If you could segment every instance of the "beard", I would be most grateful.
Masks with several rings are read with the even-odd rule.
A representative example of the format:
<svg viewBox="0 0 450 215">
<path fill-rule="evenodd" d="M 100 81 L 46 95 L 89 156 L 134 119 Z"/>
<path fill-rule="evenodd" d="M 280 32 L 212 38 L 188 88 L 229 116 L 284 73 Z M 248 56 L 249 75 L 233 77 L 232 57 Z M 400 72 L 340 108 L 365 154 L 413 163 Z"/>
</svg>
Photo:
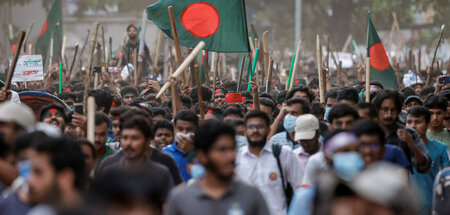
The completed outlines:
<svg viewBox="0 0 450 215">
<path fill-rule="evenodd" d="M 250 146 L 255 147 L 262 147 L 266 144 L 267 138 L 264 136 L 262 140 L 256 141 L 251 141 L 249 137 L 247 137 L 248 142 Z"/>
<path fill-rule="evenodd" d="M 234 174 L 234 172 L 228 175 L 223 174 L 218 171 L 219 167 L 213 162 L 209 160 L 208 161 L 205 166 L 205 169 L 210 172 L 221 180 L 224 181 L 229 181 L 233 178 Z M 234 162 L 233 163 L 234 165 Z"/>
</svg>

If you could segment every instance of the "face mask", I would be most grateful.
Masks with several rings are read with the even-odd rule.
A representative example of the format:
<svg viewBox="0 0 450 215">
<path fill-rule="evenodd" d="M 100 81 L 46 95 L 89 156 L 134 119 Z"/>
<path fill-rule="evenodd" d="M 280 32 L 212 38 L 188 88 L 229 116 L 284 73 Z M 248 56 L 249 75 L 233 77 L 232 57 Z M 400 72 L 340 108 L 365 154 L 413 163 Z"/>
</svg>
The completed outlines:
<svg viewBox="0 0 450 215">
<path fill-rule="evenodd" d="M 28 160 L 24 160 L 26 161 L 20 161 L 18 164 L 20 176 L 24 178 L 25 179 L 27 179 L 31 172 L 31 168 L 30 161 Z"/>
<path fill-rule="evenodd" d="M 333 155 L 333 167 L 334 169 L 340 177 L 346 181 L 350 181 L 351 180 L 357 175 L 364 166 L 364 162 L 362 158 L 359 153 L 355 152 L 342 152 Z"/>
<path fill-rule="evenodd" d="M 178 140 L 183 137 L 186 138 L 193 140 L 194 136 L 194 133 L 190 132 L 192 133 L 183 134 L 185 133 L 177 132 L 175 135 L 175 137 L 176 141 L 180 141 Z"/>
<path fill-rule="evenodd" d="M 192 178 L 196 178 L 196 179 L 201 177 L 205 174 L 205 170 L 204 166 L 203 166 L 199 164 L 195 164 L 190 167 L 191 173 Z"/>
<path fill-rule="evenodd" d="M 294 132 L 295 128 L 296 117 L 292 115 L 289 114 L 285 116 L 283 124 L 284 127 L 289 133 Z"/>
<path fill-rule="evenodd" d="M 325 112 L 324 119 L 327 120 L 328 120 L 328 117 L 330 112 L 332 108 L 331 107 L 327 107 Z"/>
</svg>

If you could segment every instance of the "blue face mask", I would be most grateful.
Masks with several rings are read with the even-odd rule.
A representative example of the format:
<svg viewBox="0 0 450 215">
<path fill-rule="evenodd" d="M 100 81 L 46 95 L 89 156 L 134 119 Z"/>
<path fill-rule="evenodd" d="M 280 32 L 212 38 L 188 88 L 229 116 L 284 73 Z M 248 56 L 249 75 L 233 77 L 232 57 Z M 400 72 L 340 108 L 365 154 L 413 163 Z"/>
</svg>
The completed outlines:
<svg viewBox="0 0 450 215">
<path fill-rule="evenodd" d="M 294 132 L 295 128 L 295 122 L 297 118 L 294 116 L 289 114 L 285 116 L 283 124 L 284 127 L 289 133 Z"/>
<path fill-rule="evenodd" d="M 328 120 L 328 117 L 330 112 L 332 108 L 331 107 L 327 107 L 325 111 L 324 120 Z"/>
<path fill-rule="evenodd" d="M 342 152 L 333 155 L 333 167 L 337 174 L 339 176 L 346 181 L 349 181 L 353 179 L 361 170 L 364 166 L 364 161 L 359 153 L 355 152 Z"/>
</svg>

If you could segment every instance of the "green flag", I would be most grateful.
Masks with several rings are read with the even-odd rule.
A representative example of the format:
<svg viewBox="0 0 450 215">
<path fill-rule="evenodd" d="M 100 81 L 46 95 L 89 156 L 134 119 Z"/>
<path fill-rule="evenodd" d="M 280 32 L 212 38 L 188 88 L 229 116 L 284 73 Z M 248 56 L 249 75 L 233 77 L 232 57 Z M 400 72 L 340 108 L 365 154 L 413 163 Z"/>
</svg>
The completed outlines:
<svg viewBox="0 0 450 215">
<path fill-rule="evenodd" d="M 385 88 L 389 88 L 396 89 L 398 88 L 397 78 L 395 72 L 391 66 L 387 55 L 383 45 L 372 22 L 370 16 L 369 12 L 367 19 L 367 55 L 370 59 L 370 80 L 377 80 L 381 82 Z"/>
<path fill-rule="evenodd" d="M 49 53 L 50 41 L 52 36 L 52 32 L 54 32 L 53 51 L 54 55 L 60 54 L 61 49 L 62 37 L 62 28 L 63 30 L 62 21 L 62 15 L 61 0 L 55 0 L 53 4 L 46 20 L 40 32 L 38 39 L 36 43 L 36 53 L 43 55 L 43 62 L 46 62 L 48 60 L 47 57 Z M 56 25 L 58 24 L 60 25 L 57 28 Z"/>
<path fill-rule="evenodd" d="M 182 0 L 161 0 L 147 7 L 148 13 L 148 17 L 157 26 L 170 37 L 172 37 L 171 26 L 168 11 L 168 6 L 172 6 L 173 8 L 177 31 L 179 39 L 181 45 L 188 47 L 195 47 L 200 40 L 206 43 L 204 50 L 220 52 L 249 52 L 248 35 L 247 29 L 245 7 L 244 0 Z"/>
</svg>

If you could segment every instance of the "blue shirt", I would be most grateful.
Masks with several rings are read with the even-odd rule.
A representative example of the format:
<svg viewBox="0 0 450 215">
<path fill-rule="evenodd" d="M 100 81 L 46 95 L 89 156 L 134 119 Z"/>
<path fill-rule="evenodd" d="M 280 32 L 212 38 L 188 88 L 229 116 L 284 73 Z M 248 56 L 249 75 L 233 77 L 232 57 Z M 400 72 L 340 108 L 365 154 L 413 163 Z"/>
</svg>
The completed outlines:
<svg viewBox="0 0 450 215">
<path fill-rule="evenodd" d="M 190 178 L 191 180 L 191 176 L 187 169 L 187 166 L 189 162 L 188 155 L 188 153 L 186 153 L 177 148 L 177 144 L 176 141 L 171 145 L 169 145 L 163 148 L 162 151 L 172 156 L 177 165 L 178 168 L 181 176 L 183 178 L 184 182 L 187 182 Z"/>
<path fill-rule="evenodd" d="M 313 203 L 316 192 L 315 188 L 308 188 L 302 187 L 298 189 L 297 189 L 294 194 L 290 204 L 290 207 L 288 211 L 288 215 L 296 215 L 300 214 L 307 215 L 312 214 L 313 208 Z"/>
<path fill-rule="evenodd" d="M 435 178 L 439 171 L 445 167 L 450 165 L 449 156 L 447 152 L 448 146 L 440 142 L 433 140 L 429 140 L 428 144 L 425 144 L 432 161 L 431 167 L 428 172 L 423 174 L 418 172 L 414 167 L 413 174 L 410 175 L 412 179 L 418 187 L 420 191 L 423 205 L 419 206 L 420 210 L 420 214 L 431 214 L 433 189 L 434 182 Z"/>
<path fill-rule="evenodd" d="M 385 153 L 383 159 L 382 157 L 382 161 L 384 161 L 395 164 L 399 166 L 407 169 L 410 168 L 410 163 L 407 158 L 402 149 L 398 146 L 389 144 L 385 144 Z"/>
</svg>

